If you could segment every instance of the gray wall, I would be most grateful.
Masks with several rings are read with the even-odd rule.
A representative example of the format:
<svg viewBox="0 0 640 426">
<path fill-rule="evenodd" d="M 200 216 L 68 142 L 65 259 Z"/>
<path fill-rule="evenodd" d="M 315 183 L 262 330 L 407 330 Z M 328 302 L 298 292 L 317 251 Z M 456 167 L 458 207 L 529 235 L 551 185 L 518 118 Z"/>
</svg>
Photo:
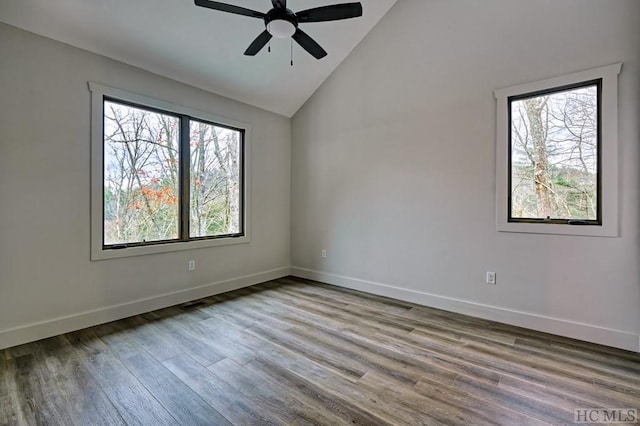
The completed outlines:
<svg viewBox="0 0 640 426">
<path fill-rule="evenodd" d="M 228 280 L 220 289 L 262 281 L 276 268 L 280 275 L 288 273 L 290 234 L 290 119 L 221 97 L 0 23 L 0 347 L 109 319 L 118 316 L 214 291 L 216 286 L 200 289 L 200 293 L 188 290 Z M 252 124 L 252 242 L 246 244 L 94 262 L 90 262 L 90 93 L 86 84 L 89 80 Z M 188 259 L 197 260 L 197 271 L 187 272 Z"/>
<path fill-rule="evenodd" d="M 296 274 L 564 334 L 638 350 L 640 327 L 639 139 L 640 91 L 640 2 L 636 0 L 490 0 L 482 1 L 400 0 L 292 119 L 292 269 Z M 495 89 L 614 63 L 625 62 L 619 80 L 619 160 L 621 238 L 604 238 L 498 233 L 495 222 Z M 497 271 L 498 286 L 484 285 L 485 271 Z M 329 251 L 326 260 L 319 256 L 323 247 Z"/>
</svg>

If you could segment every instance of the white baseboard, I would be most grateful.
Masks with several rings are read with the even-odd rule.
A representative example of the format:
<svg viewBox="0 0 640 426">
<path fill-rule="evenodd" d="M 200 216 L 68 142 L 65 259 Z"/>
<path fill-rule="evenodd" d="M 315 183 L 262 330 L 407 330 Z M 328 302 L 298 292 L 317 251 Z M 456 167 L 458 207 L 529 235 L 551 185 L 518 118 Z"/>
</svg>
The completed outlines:
<svg viewBox="0 0 640 426">
<path fill-rule="evenodd" d="M 109 322 L 206 297 L 230 291 L 290 275 L 290 267 L 283 267 L 258 273 L 221 281 L 197 287 L 164 294 L 121 304 L 84 312 L 5 330 L 0 330 L 0 349 L 6 348 Z"/>
<path fill-rule="evenodd" d="M 375 282 L 292 266 L 291 271 L 292 275 L 365 292 L 431 307 L 544 332 L 591 342 L 636 352 L 640 352 L 640 336 L 633 333 L 586 324 L 563 319 L 487 305 L 465 300 L 457 299 L 393 286 Z"/>
</svg>

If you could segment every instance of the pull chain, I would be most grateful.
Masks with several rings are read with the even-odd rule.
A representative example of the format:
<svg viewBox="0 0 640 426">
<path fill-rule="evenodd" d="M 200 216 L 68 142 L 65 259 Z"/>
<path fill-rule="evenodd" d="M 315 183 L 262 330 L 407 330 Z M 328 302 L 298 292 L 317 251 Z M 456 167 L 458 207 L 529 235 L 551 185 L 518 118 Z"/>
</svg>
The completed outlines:
<svg viewBox="0 0 640 426">
<path fill-rule="evenodd" d="M 268 53 L 271 53 L 271 41 L 269 41 L 268 48 Z"/>
<path fill-rule="evenodd" d="M 290 63 L 293 68 L 294 63 L 293 60 L 293 41 L 291 38 L 291 46 L 290 55 L 291 61 Z"/>
</svg>

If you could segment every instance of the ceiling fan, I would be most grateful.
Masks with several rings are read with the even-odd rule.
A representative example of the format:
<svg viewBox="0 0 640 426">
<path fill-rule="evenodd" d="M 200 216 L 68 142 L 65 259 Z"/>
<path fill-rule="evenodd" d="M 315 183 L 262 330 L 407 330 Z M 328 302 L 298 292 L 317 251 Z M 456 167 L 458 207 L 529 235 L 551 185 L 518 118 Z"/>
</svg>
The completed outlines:
<svg viewBox="0 0 640 426">
<path fill-rule="evenodd" d="M 362 6 L 360 2 L 330 5 L 305 10 L 295 13 L 287 8 L 287 0 L 271 0 L 273 7 L 269 12 L 265 13 L 241 7 L 210 0 L 195 0 L 195 5 L 215 10 L 262 19 L 264 20 L 266 28 L 250 45 L 244 53 L 245 55 L 254 56 L 270 41 L 272 37 L 281 38 L 292 37 L 300 46 L 317 59 L 325 57 L 328 53 L 307 34 L 298 27 L 299 23 L 323 22 L 330 21 L 348 19 L 362 16 Z"/>
</svg>

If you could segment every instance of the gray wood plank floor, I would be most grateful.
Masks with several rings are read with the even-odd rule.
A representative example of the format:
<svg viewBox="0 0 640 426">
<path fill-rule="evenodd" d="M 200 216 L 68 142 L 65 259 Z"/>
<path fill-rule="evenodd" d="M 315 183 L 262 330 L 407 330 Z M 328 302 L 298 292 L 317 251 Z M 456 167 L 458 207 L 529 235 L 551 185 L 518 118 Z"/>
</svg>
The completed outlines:
<svg viewBox="0 0 640 426">
<path fill-rule="evenodd" d="M 423 307 L 296 278 L 284 278 L 252 287 L 203 299 L 199 303 L 170 308 L 0 351 L 0 425 L 135 425 L 228 425 L 276 424 L 315 425 L 361 424 L 369 425 L 468 424 L 573 424 L 573 408 L 640 408 L 640 354 L 633 353 Z"/>
</svg>

